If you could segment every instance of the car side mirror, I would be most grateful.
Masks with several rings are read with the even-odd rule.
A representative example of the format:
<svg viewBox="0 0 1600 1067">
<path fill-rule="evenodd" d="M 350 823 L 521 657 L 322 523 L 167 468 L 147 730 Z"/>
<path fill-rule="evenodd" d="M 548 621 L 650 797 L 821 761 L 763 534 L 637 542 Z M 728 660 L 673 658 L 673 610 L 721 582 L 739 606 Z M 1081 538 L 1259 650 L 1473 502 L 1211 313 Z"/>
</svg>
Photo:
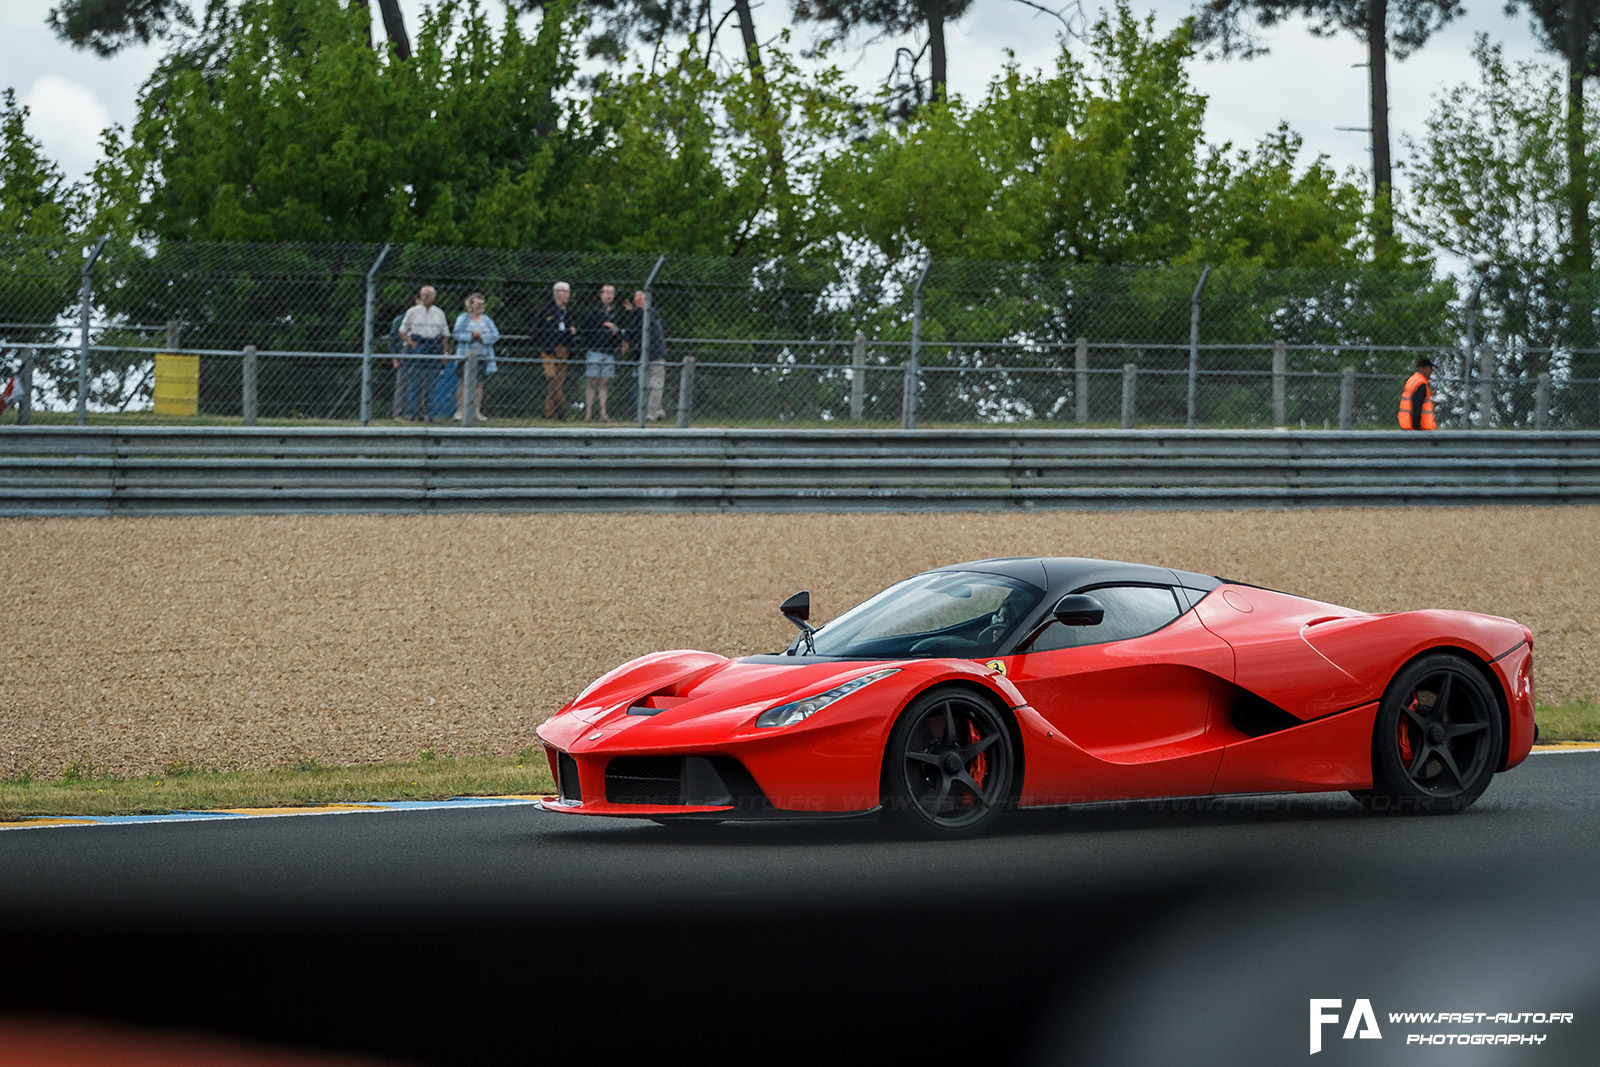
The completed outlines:
<svg viewBox="0 0 1600 1067">
<path fill-rule="evenodd" d="M 1069 594 L 1062 597 L 1054 606 L 1053 615 L 1055 620 L 1069 626 L 1095 626 L 1103 623 L 1104 607 L 1100 602 L 1091 596 L 1083 594 Z"/>
<path fill-rule="evenodd" d="M 784 601 L 780 606 L 780 611 L 784 617 L 797 625 L 808 621 L 810 607 L 809 590 L 796 593 Z"/>
<path fill-rule="evenodd" d="M 814 655 L 815 651 L 813 635 L 815 631 L 808 623 L 810 606 L 809 591 L 801 591 L 791 596 L 780 605 L 780 613 L 800 630 L 808 651 Z"/>
</svg>

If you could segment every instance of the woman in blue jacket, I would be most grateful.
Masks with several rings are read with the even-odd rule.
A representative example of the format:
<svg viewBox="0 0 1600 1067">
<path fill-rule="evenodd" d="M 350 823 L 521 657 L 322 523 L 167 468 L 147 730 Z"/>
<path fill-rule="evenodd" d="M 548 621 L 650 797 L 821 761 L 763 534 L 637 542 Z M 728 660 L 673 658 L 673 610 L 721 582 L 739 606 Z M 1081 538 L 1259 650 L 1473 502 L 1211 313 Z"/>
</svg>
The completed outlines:
<svg viewBox="0 0 1600 1067">
<path fill-rule="evenodd" d="M 497 370 L 494 347 L 500 335 L 494 321 L 485 312 L 485 297 L 476 292 L 467 298 L 465 311 L 459 315 L 454 324 L 453 336 L 457 343 L 457 360 L 455 367 L 458 376 L 455 419 L 462 420 L 464 381 L 461 376 L 462 361 L 469 355 L 474 353 L 479 357 L 474 402 L 476 421 L 486 421 L 482 411 L 482 399 L 485 380 Z"/>
</svg>

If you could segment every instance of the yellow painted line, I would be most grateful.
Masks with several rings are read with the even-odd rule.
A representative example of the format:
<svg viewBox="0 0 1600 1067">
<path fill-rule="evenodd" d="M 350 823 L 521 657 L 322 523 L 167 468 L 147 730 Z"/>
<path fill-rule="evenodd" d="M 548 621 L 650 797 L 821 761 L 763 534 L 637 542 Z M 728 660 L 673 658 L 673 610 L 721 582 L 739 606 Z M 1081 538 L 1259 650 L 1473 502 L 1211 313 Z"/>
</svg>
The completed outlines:
<svg viewBox="0 0 1600 1067">
<path fill-rule="evenodd" d="M 85 818 L 38 818 L 15 821 L 0 822 L 0 828 L 25 827 L 55 825 L 94 825 L 97 820 Z"/>
<path fill-rule="evenodd" d="M 1600 749 L 1600 742 L 1578 741 L 1567 741 L 1563 742 L 1553 742 L 1534 745 L 1532 751 L 1537 752 L 1545 752 Z"/>
<path fill-rule="evenodd" d="M 331 804 L 325 805 L 294 807 L 271 807 L 204 809 L 209 812 L 254 816 L 302 814 L 335 811 L 379 811 L 390 810 L 380 805 L 366 804 Z"/>
</svg>

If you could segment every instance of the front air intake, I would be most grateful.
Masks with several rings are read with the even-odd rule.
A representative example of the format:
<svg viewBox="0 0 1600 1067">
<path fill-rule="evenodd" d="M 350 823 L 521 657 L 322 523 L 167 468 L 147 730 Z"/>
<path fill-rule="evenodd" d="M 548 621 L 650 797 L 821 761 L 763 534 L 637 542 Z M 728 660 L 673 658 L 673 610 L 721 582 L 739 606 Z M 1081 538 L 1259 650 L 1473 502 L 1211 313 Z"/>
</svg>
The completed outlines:
<svg viewBox="0 0 1600 1067">
<path fill-rule="evenodd" d="M 749 773 L 736 759 L 724 756 L 626 756 L 614 758 L 608 763 L 605 774 L 606 798 L 609 803 L 658 806 L 726 807 L 760 810 L 771 806 Z"/>
<path fill-rule="evenodd" d="M 557 751 L 558 789 L 561 801 L 578 803 L 582 800 L 578 769 L 575 759 L 567 753 Z"/>
</svg>

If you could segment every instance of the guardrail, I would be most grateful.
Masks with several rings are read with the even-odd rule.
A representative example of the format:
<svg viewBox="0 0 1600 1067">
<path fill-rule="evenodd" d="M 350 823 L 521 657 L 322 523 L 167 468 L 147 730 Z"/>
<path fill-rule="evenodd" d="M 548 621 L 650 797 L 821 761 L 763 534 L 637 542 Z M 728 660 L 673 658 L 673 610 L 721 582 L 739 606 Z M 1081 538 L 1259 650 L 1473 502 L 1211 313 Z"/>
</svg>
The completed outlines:
<svg viewBox="0 0 1600 1067">
<path fill-rule="evenodd" d="M 1188 508 L 1600 503 L 1600 432 L 1396 432 L 991 430 L 919 431 L 815 430 L 459 429 L 0 427 L 0 516 L 725 510 L 782 511 Z"/>
</svg>

